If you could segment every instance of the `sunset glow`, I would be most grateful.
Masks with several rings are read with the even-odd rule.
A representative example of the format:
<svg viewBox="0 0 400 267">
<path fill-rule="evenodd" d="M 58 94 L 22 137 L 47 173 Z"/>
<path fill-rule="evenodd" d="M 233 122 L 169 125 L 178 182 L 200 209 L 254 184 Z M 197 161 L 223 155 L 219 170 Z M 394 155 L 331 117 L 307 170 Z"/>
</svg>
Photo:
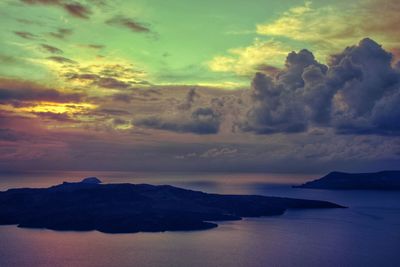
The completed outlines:
<svg viewBox="0 0 400 267">
<path fill-rule="evenodd" d="M 366 165 L 375 170 L 383 166 L 396 166 L 399 161 L 399 69 L 400 43 L 398 26 L 400 6 L 398 1 L 387 0 L 343 1 L 251 1 L 245 4 L 241 1 L 219 2 L 166 1 L 50 0 L 10 0 L 1 2 L 0 81 L 0 119 L 1 167 L 5 169 L 45 169 L 52 165 L 52 154 L 60 152 L 56 148 L 46 149 L 56 135 L 62 146 L 64 158 L 58 159 L 57 168 L 65 169 L 84 168 L 102 167 L 127 170 L 142 168 L 197 170 L 284 171 L 316 172 L 337 168 L 354 171 Z M 26 143 L 35 144 L 30 160 L 21 160 L 19 151 L 25 150 Z M 96 152 L 105 155 L 105 165 L 96 164 Z M 73 155 L 84 153 L 87 165 Z M 100 145 L 85 142 L 88 135 Z"/>
</svg>

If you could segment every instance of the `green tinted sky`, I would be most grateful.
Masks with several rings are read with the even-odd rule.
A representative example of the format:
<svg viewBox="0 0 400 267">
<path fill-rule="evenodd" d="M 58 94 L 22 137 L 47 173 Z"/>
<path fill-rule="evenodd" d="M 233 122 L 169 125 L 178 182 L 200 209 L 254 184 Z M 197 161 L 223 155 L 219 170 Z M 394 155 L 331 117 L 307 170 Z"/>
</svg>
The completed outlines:
<svg viewBox="0 0 400 267">
<path fill-rule="evenodd" d="M 65 5 L 73 2 L 57 0 L 26 0 L 24 1 L 4 1 L 0 4 L 1 14 L 0 24 L 2 34 L 0 48 L 2 60 L 8 64 L 1 66 L 1 75 L 8 77 L 14 77 L 53 82 L 62 80 L 66 74 L 60 69 L 65 62 L 57 62 L 45 58 L 57 56 L 75 61 L 82 68 L 95 64 L 133 64 L 134 69 L 141 72 L 140 79 L 155 84 L 210 84 L 232 86 L 244 85 L 248 83 L 249 70 L 244 66 L 242 71 L 222 70 L 211 66 L 217 57 L 232 56 L 230 49 L 251 47 L 257 38 L 259 42 L 275 42 L 273 46 L 281 53 L 269 56 L 271 60 L 264 63 L 268 65 L 282 66 L 284 57 L 287 52 L 305 47 L 310 47 L 309 40 L 297 40 L 284 35 L 268 35 L 257 33 L 256 26 L 265 23 L 273 23 L 293 8 L 311 6 L 315 10 L 327 6 L 328 2 L 306 3 L 298 0 L 284 1 L 239 1 L 146 1 L 142 0 L 134 1 L 80 1 L 79 5 L 85 9 L 81 13 L 73 14 L 66 9 Z M 142 26 L 149 31 L 135 31 L 123 23 L 128 21 Z M 48 45 L 62 50 L 57 52 L 45 49 L 42 45 Z M 232 54 L 236 61 L 242 55 L 241 51 Z M 234 61 L 224 64 L 231 65 L 238 63 Z M 249 63 L 250 69 L 255 64 Z"/>
</svg>

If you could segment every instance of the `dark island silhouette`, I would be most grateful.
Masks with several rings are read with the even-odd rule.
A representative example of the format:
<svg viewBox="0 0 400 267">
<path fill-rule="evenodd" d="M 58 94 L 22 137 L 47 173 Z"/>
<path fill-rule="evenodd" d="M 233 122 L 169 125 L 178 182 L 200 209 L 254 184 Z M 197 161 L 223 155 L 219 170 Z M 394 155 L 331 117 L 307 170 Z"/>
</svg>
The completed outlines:
<svg viewBox="0 0 400 267">
<path fill-rule="evenodd" d="M 319 179 L 312 181 L 306 183 L 298 186 L 293 186 L 296 188 L 324 189 L 347 190 L 400 190 L 400 171 L 380 171 L 382 172 L 366 173 L 354 173 L 336 172 L 332 172 L 325 176 Z"/>
<path fill-rule="evenodd" d="M 218 225 L 209 221 L 238 220 L 244 217 L 252 217 L 276 215 L 281 215 L 288 209 L 343 208 L 342 206 L 333 203 L 322 201 L 248 195 L 227 195 L 211 194 L 179 188 L 167 185 L 156 186 L 147 184 L 101 184 L 100 180 L 95 177 L 88 177 L 81 182 L 73 183 L 66 182 L 62 184 L 46 188 L 33 189 L 29 188 L 11 189 L 0 193 L 0 225 L 11 225 L 16 224 L 20 227 L 31 228 L 43 228 L 55 230 L 72 230 L 83 231 L 96 230 L 107 233 L 119 233 L 152 232 L 182 230 L 198 230 L 214 228 Z"/>
</svg>

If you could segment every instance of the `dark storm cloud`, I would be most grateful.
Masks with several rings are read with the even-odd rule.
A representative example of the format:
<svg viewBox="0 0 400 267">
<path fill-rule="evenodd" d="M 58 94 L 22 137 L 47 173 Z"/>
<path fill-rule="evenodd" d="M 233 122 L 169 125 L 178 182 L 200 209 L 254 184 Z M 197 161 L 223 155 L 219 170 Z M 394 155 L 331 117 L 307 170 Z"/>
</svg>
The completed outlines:
<svg viewBox="0 0 400 267">
<path fill-rule="evenodd" d="M 106 21 L 107 24 L 111 25 L 124 27 L 134 32 L 141 33 L 147 33 L 151 32 L 150 28 L 146 25 L 132 19 L 123 17 L 115 17 L 111 19 Z"/>
<path fill-rule="evenodd" d="M 305 131 L 307 128 L 307 120 L 306 113 L 304 109 L 304 101 L 302 98 L 302 90 L 305 86 L 305 82 L 302 76 L 304 69 L 314 67 L 323 73 L 326 72 L 326 67 L 317 62 L 311 52 L 302 49 L 299 53 L 291 52 L 286 59 L 286 69 L 278 74 L 275 78 L 270 77 L 262 73 L 257 73 L 253 79 L 252 84 L 252 92 L 251 97 L 253 102 L 253 106 L 248 112 L 247 116 L 248 120 L 242 125 L 242 129 L 246 131 L 252 131 L 259 134 L 266 134 L 278 132 L 282 132 L 293 133 Z"/>
<path fill-rule="evenodd" d="M 23 31 L 14 31 L 15 34 L 22 38 L 30 40 L 33 40 L 38 38 L 38 36 L 29 32 Z"/>
<path fill-rule="evenodd" d="M 41 47 L 44 51 L 55 54 L 62 54 L 63 52 L 62 50 L 56 47 L 45 44 L 41 44 Z"/>
<path fill-rule="evenodd" d="M 358 133 L 399 134 L 400 130 L 399 119 L 392 116 L 400 113 L 399 96 L 400 90 L 400 73 L 392 67 L 392 55 L 384 50 L 376 43 L 369 39 L 365 39 L 357 46 L 349 47 L 341 53 L 332 57 L 330 77 L 329 76 L 328 85 L 336 90 L 335 98 L 332 100 L 333 104 L 332 113 L 332 125 L 341 132 Z"/>
<path fill-rule="evenodd" d="M 148 128 L 178 132 L 183 133 L 192 133 L 201 135 L 210 134 L 214 134 L 218 133 L 221 121 L 220 115 L 210 108 L 196 108 L 191 114 L 190 118 L 177 120 L 178 119 L 172 119 L 157 117 L 151 117 L 139 120 L 133 122 L 135 126 L 138 126 Z"/>
<path fill-rule="evenodd" d="M 65 63 L 70 64 L 77 64 L 77 62 L 68 58 L 60 56 L 51 56 L 46 58 L 48 59 L 58 63 L 65 64 Z"/>
<path fill-rule="evenodd" d="M 80 102 L 84 97 L 84 95 L 76 93 L 63 93 L 54 89 L 49 89 L 33 83 L 24 81 L 12 80 L 0 79 L 0 103 L 5 104 L 9 104 L 18 103 L 21 101 L 45 101 L 62 103 L 73 102 Z"/>
<path fill-rule="evenodd" d="M 311 52 L 304 50 L 297 53 L 293 52 L 288 55 L 285 68 L 273 78 L 263 73 L 257 73 L 253 79 L 251 89 L 251 107 L 245 117 L 245 121 L 240 123 L 240 128 L 245 131 L 249 131 L 261 134 L 280 132 L 292 133 L 306 131 L 310 125 L 333 127 L 338 133 L 361 134 L 400 134 L 400 75 L 399 70 L 393 67 L 393 56 L 374 41 L 366 38 L 357 45 L 347 48 L 342 52 L 333 56 L 327 66 L 317 62 Z"/>
<path fill-rule="evenodd" d="M 83 5 L 78 2 L 74 2 L 59 0 L 20 0 L 23 2 L 27 4 L 34 5 L 40 4 L 41 5 L 50 5 L 59 7 L 63 9 L 72 16 L 83 19 L 88 19 L 91 12 L 89 8 Z"/>
</svg>

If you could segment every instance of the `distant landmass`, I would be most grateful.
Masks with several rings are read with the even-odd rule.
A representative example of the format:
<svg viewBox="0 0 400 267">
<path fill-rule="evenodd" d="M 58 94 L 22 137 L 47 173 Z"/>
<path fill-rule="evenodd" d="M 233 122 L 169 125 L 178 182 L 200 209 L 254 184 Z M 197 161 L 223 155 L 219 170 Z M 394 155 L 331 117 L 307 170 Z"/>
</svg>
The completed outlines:
<svg viewBox="0 0 400 267">
<path fill-rule="evenodd" d="M 33 189 L 29 188 L 11 189 L 0 193 L 0 225 L 15 225 L 28 228 L 43 228 L 57 230 L 72 230 L 83 231 L 96 230 L 107 233 L 123 233 L 210 229 L 218 225 L 209 221 L 238 220 L 244 217 L 252 217 L 276 215 L 281 215 L 288 209 L 343 208 L 339 205 L 324 201 L 309 200 L 251 195 L 229 195 L 209 194 L 197 191 L 188 190 L 166 185 L 157 186 L 145 184 L 102 184 L 97 177 L 88 177 L 81 182 L 73 183 L 65 182 L 61 184 L 47 188 Z"/>
<path fill-rule="evenodd" d="M 400 190 L 400 171 L 380 171 L 382 172 L 368 173 L 354 173 L 336 172 L 332 172 L 325 176 L 319 179 L 312 181 L 306 183 L 299 186 L 293 186 L 299 188 L 325 189 L 348 190 Z"/>
</svg>

